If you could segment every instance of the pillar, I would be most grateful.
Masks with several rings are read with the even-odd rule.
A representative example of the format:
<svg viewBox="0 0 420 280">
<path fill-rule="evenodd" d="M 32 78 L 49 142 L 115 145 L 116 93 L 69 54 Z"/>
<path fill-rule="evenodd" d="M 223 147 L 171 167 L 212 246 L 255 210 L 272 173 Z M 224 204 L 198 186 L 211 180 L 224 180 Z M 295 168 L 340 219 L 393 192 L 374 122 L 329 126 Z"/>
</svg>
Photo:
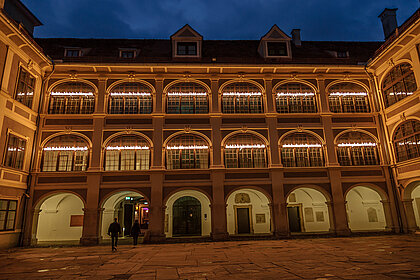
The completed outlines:
<svg viewBox="0 0 420 280">
<path fill-rule="evenodd" d="M 100 173 L 95 173 L 91 174 L 88 174 L 87 183 L 87 194 L 86 205 L 84 209 L 84 214 L 82 236 L 79 242 L 84 245 L 95 245 L 99 243 L 100 214 L 102 210 L 99 206 L 99 191 L 100 187 L 101 177 Z"/>
<path fill-rule="evenodd" d="M 328 211 L 329 221 L 330 226 L 329 231 L 330 232 L 334 232 L 335 230 L 334 222 L 334 218 L 333 207 L 332 202 L 328 201 L 326 203 Z"/>
<path fill-rule="evenodd" d="M 219 105 L 219 96 L 218 79 L 212 79 L 211 82 L 211 101 L 212 106 L 209 111 L 211 113 L 220 113 L 221 111 L 221 109 Z"/>
<path fill-rule="evenodd" d="M 386 203 L 388 208 L 389 214 L 388 212 L 389 218 L 389 225 L 387 219 L 387 227 L 389 227 L 395 232 L 400 232 L 400 227 L 398 219 L 398 213 L 396 207 L 398 206 L 395 204 L 400 203 L 398 197 L 396 198 L 394 194 L 393 187 L 391 181 L 392 179 L 390 175 L 389 170 L 388 168 L 384 167 L 383 170 L 384 175 L 386 179 L 386 184 L 388 196 L 388 200 Z M 385 208 L 385 203 L 384 206 Z"/>
<path fill-rule="evenodd" d="M 224 240 L 228 238 L 227 227 L 227 223 L 226 204 L 224 194 L 224 170 L 213 170 L 211 177 L 212 179 L 212 193 L 211 216 L 212 219 L 211 223 L 212 225 L 211 236 L 213 240 Z"/>
<path fill-rule="evenodd" d="M 272 79 L 270 78 L 266 78 L 265 80 L 264 78 L 265 84 L 266 96 L 266 102 L 267 106 L 266 111 L 268 113 L 276 113 L 276 110 L 273 96 L 272 87 Z"/>
<path fill-rule="evenodd" d="M 150 213 L 150 220 L 147 240 L 144 241 L 149 242 L 161 242 L 165 240 L 164 229 L 164 216 L 165 210 L 164 212 L 163 197 L 163 182 L 164 176 L 163 172 L 155 172 L 151 174 L 151 190 Z"/>
<path fill-rule="evenodd" d="M 415 232 L 418 228 L 416 222 L 413 204 L 413 199 L 404 199 L 402 202 L 403 204 L 407 220 L 408 231 L 411 232 Z"/>
<path fill-rule="evenodd" d="M 335 233 L 339 236 L 345 236 L 350 235 L 350 230 L 348 226 L 347 215 L 344 195 L 343 194 L 342 186 L 340 176 L 341 178 L 341 172 L 337 169 L 329 169 L 330 179 L 332 198 L 332 206 L 334 215 L 333 219 L 335 228 Z"/>
<path fill-rule="evenodd" d="M 383 207 L 386 224 L 385 230 L 391 230 L 395 232 L 395 225 L 392 218 L 391 209 L 391 204 L 389 201 L 385 200 L 381 200 L 381 201 Z"/>
<path fill-rule="evenodd" d="M 283 237 L 289 235 L 289 229 L 287 215 L 287 205 L 284 190 L 284 176 L 283 171 L 274 169 L 272 172 L 272 193 L 273 197 L 272 198 L 272 215 L 274 234 L 277 237 Z"/>
</svg>

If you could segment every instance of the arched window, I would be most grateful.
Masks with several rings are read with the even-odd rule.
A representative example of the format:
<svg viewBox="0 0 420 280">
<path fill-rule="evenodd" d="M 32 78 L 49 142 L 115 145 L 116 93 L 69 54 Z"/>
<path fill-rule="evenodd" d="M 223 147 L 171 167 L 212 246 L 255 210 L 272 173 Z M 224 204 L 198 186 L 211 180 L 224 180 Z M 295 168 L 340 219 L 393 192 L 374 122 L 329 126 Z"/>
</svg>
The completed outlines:
<svg viewBox="0 0 420 280">
<path fill-rule="evenodd" d="M 262 98 L 262 93 L 260 89 L 256 86 L 252 84 L 244 82 L 239 82 L 228 85 L 224 88 L 222 94 L 222 113 L 263 113 Z"/>
<path fill-rule="evenodd" d="M 321 142 L 315 137 L 307 133 L 301 132 L 296 132 L 287 136 L 282 140 L 280 150 L 281 148 L 281 155 L 282 163 L 284 167 L 305 167 L 324 166 L 324 159 Z"/>
<path fill-rule="evenodd" d="M 420 122 L 416 120 L 410 120 L 401 124 L 396 130 L 393 139 L 396 154 L 396 158 L 398 162 L 404 161 L 410 159 L 420 157 Z"/>
<path fill-rule="evenodd" d="M 278 113 L 313 113 L 317 112 L 315 94 L 314 90 L 310 87 L 304 84 L 300 83 L 289 83 L 281 85 L 277 88 L 276 93 L 276 105 Z"/>
<path fill-rule="evenodd" d="M 361 86 L 354 83 L 348 82 L 344 82 L 333 85 L 329 89 L 329 103 L 330 111 L 336 113 L 357 113 L 370 112 L 370 109 L 368 99 L 368 95 L 365 89 Z"/>
<path fill-rule="evenodd" d="M 150 114 L 152 111 L 152 90 L 147 86 L 142 83 L 136 82 L 126 82 L 117 85 L 110 90 L 109 97 L 108 113 L 112 114 Z"/>
<path fill-rule="evenodd" d="M 417 86 L 414 74 L 411 69 L 411 65 L 407 63 L 402 63 L 402 64 L 395 66 L 385 77 L 382 84 L 382 90 L 384 97 L 386 107 L 390 106 L 395 103 L 413 94 L 413 92 L 417 90 Z"/>
<path fill-rule="evenodd" d="M 206 89 L 202 86 L 196 83 L 188 82 L 181 82 L 183 83 L 178 83 L 170 87 L 167 94 L 167 113 L 172 114 L 203 114 L 208 113 L 208 94 Z"/>
<path fill-rule="evenodd" d="M 209 150 L 208 143 L 202 138 L 196 135 L 192 134 L 183 134 L 175 137 L 168 142 L 166 149 L 166 163 L 167 169 L 207 169 L 209 165 Z"/>
<path fill-rule="evenodd" d="M 89 152 L 89 148 L 87 142 L 79 136 L 71 135 L 63 135 L 54 138 L 47 143 L 43 148 L 43 152 L 42 171 L 86 171 L 88 164 Z"/>
<path fill-rule="evenodd" d="M 231 137 L 225 142 L 224 152 L 225 168 L 262 168 L 267 167 L 267 163 L 266 146 L 262 140 L 256 136 L 252 134 L 244 133 L 240 133 L 242 134 L 237 134 Z"/>
<path fill-rule="evenodd" d="M 145 170 L 149 169 L 150 165 L 150 150 L 149 143 L 143 138 L 138 136 L 132 135 L 126 135 L 117 137 L 111 141 L 107 146 L 105 150 L 105 171 L 128 170 Z"/>
<path fill-rule="evenodd" d="M 344 166 L 357 165 L 375 165 L 379 164 L 379 159 L 377 149 L 377 143 L 369 136 L 367 134 L 356 131 L 344 133 L 340 136 L 337 141 L 337 154 L 338 160 L 340 165 Z"/>
<path fill-rule="evenodd" d="M 49 110 L 47 111 L 51 114 L 93 114 L 95 107 L 95 102 L 94 89 L 89 85 L 85 83 L 81 82 L 67 82 L 54 87 L 50 95 Z"/>
</svg>

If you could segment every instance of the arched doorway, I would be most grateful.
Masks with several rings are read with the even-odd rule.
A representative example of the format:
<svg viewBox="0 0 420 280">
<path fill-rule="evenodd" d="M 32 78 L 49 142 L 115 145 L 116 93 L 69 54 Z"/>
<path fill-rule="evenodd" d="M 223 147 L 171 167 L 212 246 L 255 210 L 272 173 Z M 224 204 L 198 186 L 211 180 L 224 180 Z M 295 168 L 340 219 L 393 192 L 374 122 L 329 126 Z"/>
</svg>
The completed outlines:
<svg viewBox="0 0 420 280">
<path fill-rule="evenodd" d="M 193 197 L 189 196 L 184 196 L 177 199 L 173 206 L 173 236 L 201 235 L 201 204 L 199 200 Z"/>
<path fill-rule="evenodd" d="M 79 241 L 82 235 L 84 211 L 83 213 L 84 204 L 82 200 L 76 195 L 69 193 L 59 193 L 49 197 L 43 201 L 39 208 L 40 212 L 36 211 L 35 216 L 39 213 L 37 225 L 36 236 L 38 242 L 46 242 Z"/>
<path fill-rule="evenodd" d="M 210 200 L 204 193 L 194 190 L 182 190 L 171 195 L 166 202 L 165 219 L 165 235 L 168 237 L 191 236 L 209 236 L 211 231 L 211 217 Z"/>
<path fill-rule="evenodd" d="M 349 228 L 353 231 L 378 231 L 385 230 L 386 225 L 386 221 L 382 199 L 379 193 L 371 188 L 363 186 L 356 186 L 349 190 L 346 196 L 346 204 Z"/>
<path fill-rule="evenodd" d="M 120 224 L 123 232 L 123 236 L 129 236 L 131 232 L 131 228 L 135 220 L 138 220 L 142 231 L 146 230 L 148 228 L 149 220 L 149 201 L 142 195 L 133 191 L 123 191 L 113 194 L 104 201 L 103 206 L 101 233 L 102 238 L 111 238 L 107 235 L 108 227 L 116 217 Z"/>
<path fill-rule="evenodd" d="M 415 186 L 411 194 L 411 195 L 413 206 L 414 213 L 417 227 L 420 228 L 420 182 L 416 182 L 417 184 L 417 186 Z"/>
<path fill-rule="evenodd" d="M 239 234 L 270 234 L 272 230 L 271 227 L 271 219 L 269 203 L 270 202 L 266 195 L 257 190 L 251 189 L 241 189 L 235 191 L 230 194 L 227 200 L 227 230 L 230 235 Z"/>
<path fill-rule="evenodd" d="M 330 227 L 329 211 L 325 195 L 316 189 L 305 187 L 300 187 L 291 192 L 287 198 L 287 210 L 289 225 L 289 229 L 291 233 L 302 232 L 326 232 L 330 231 L 331 225 Z"/>
</svg>

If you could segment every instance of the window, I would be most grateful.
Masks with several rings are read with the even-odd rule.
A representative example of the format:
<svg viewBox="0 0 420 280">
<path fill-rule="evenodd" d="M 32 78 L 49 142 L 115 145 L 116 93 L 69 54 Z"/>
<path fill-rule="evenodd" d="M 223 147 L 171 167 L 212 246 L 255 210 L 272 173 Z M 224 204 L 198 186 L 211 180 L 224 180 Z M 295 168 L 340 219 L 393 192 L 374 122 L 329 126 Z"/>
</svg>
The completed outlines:
<svg viewBox="0 0 420 280">
<path fill-rule="evenodd" d="M 87 143 L 80 137 L 73 135 L 62 135 L 54 138 L 47 143 L 43 149 L 42 171 L 86 171 L 88 166 L 89 150 Z"/>
<path fill-rule="evenodd" d="M 68 57 L 80 57 L 81 55 L 81 50 L 79 49 L 66 49 L 65 52 L 65 56 Z"/>
<path fill-rule="evenodd" d="M 224 159 L 226 168 L 263 168 L 267 167 L 267 155 L 266 146 L 261 139 L 254 135 L 245 133 L 240 133 L 242 134 L 237 134 L 231 137 L 226 141 L 224 149 Z"/>
<path fill-rule="evenodd" d="M 26 140 L 23 139 L 12 134 L 9 134 L 8 136 L 7 146 L 5 154 L 4 165 L 5 166 L 18 169 L 22 169 L 23 167 L 25 153 L 26 145 Z"/>
<path fill-rule="evenodd" d="M 95 107 L 95 97 L 93 93 L 94 91 L 92 87 L 87 84 L 80 82 L 70 82 L 61 84 L 55 87 L 50 94 L 49 110 L 47 111 L 51 114 L 93 114 Z"/>
<path fill-rule="evenodd" d="M 411 65 L 407 63 L 403 63 L 393 68 L 385 77 L 382 84 L 382 90 L 384 97 L 385 102 L 385 106 L 388 107 L 405 98 L 412 94 L 417 90 L 417 86 L 414 74 L 411 69 Z"/>
<path fill-rule="evenodd" d="M 337 58 L 348 58 L 348 52 L 346 51 L 339 51 L 335 52 L 337 53 Z"/>
<path fill-rule="evenodd" d="M 397 162 L 399 162 L 411 159 L 420 157 L 420 122 L 416 120 L 410 120 L 401 124 L 396 130 L 393 139 Z"/>
<path fill-rule="evenodd" d="M 120 57 L 123 58 L 131 59 L 135 57 L 136 55 L 136 51 L 134 50 L 121 50 L 120 53 Z"/>
<path fill-rule="evenodd" d="M 208 95 L 206 89 L 202 86 L 198 84 L 194 83 L 179 83 L 169 88 L 167 95 L 167 113 L 172 114 L 204 114 L 208 113 Z"/>
<path fill-rule="evenodd" d="M 17 200 L 10 200 L 0 199 L 0 231 L 3 231 L 14 230 L 16 218 L 17 210 Z"/>
<path fill-rule="evenodd" d="M 368 165 L 378 165 L 379 161 L 376 142 L 369 136 L 365 134 L 360 132 L 355 131 L 345 133 L 340 136 L 337 141 L 337 154 L 338 160 L 340 165 L 344 166 L 348 166 L 355 165 L 353 166 Z"/>
<path fill-rule="evenodd" d="M 249 83 L 242 82 L 244 83 L 237 83 L 231 84 L 227 86 L 223 89 L 222 96 L 222 109 L 223 113 L 263 113 L 262 100 L 262 94 L 260 89 L 256 86 Z"/>
<path fill-rule="evenodd" d="M 276 97 L 277 113 L 313 113 L 317 112 L 315 94 L 314 90 L 310 87 L 306 85 L 299 83 L 288 83 L 278 87 L 276 91 Z"/>
<path fill-rule="evenodd" d="M 330 87 L 329 92 L 329 103 L 330 111 L 336 113 L 359 113 L 370 112 L 370 109 L 368 99 L 368 95 L 366 91 L 362 86 L 352 83 L 347 82 L 343 82 L 334 85 Z"/>
<path fill-rule="evenodd" d="M 166 165 L 167 169 L 207 169 L 209 165 L 209 148 L 207 142 L 199 136 L 189 134 L 187 135 L 183 135 L 177 136 L 168 143 L 166 149 Z"/>
<path fill-rule="evenodd" d="M 16 91 L 15 95 L 15 99 L 20 102 L 26 106 L 30 108 L 32 108 L 33 96 L 34 95 L 35 79 L 30 73 L 21 67 L 19 73 L 19 77 L 17 83 Z"/>
<path fill-rule="evenodd" d="M 110 142 L 105 151 L 105 171 L 130 170 L 148 170 L 150 167 L 150 148 L 148 142 L 144 139 L 138 136 L 119 136 Z"/>
<path fill-rule="evenodd" d="M 125 82 L 127 83 L 122 83 L 116 86 L 110 91 L 109 100 L 109 110 L 108 108 L 110 114 L 150 114 L 152 111 L 152 90 L 147 86 L 141 83 L 137 82 Z"/>
<path fill-rule="evenodd" d="M 267 50 L 268 56 L 288 56 L 287 49 L 287 43 L 285 42 L 267 42 Z"/>
<path fill-rule="evenodd" d="M 324 159 L 321 142 L 315 137 L 307 133 L 301 132 L 297 132 L 289 135 L 284 138 L 280 146 L 282 163 L 284 167 L 309 167 L 324 166 Z"/>
<path fill-rule="evenodd" d="M 194 56 L 198 55 L 197 54 L 197 43 L 195 42 L 178 42 L 177 45 L 177 55 Z"/>
</svg>

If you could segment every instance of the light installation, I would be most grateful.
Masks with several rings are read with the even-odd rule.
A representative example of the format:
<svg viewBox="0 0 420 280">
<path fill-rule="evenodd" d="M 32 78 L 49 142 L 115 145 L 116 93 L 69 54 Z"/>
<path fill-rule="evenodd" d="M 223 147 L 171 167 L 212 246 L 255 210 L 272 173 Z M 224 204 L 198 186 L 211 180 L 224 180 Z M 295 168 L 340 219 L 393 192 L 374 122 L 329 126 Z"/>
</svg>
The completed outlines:
<svg viewBox="0 0 420 280">
<path fill-rule="evenodd" d="M 88 150 L 88 147 L 44 147 L 43 150 L 46 151 L 84 151 Z"/>
<path fill-rule="evenodd" d="M 267 147 L 263 144 L 245 144 L 241 145 L 237 144 L 233 144 L 229 145 L 226 145 L 225 148 L 228 149 L 239 149 L 256 148 L 263 148 Z"/>
<path fill-rule="evenodd" d="M 51 92 L 51 95 L 54 96 L 93 96 L 93 93 L 91 92 Z"/>
<path fill-rule="evenodd" d="M 396 93 L 392 92 L 388 94 L 392 96 L 395 95 L 411 95 L 414 93 L 412 92 L 394 92 Z"/>
<path fill-rule="evenodd" d="M 338 147 L 366 147 L 370 146 L 372 147 L 376 146 L 376 143 L 367 142 L 365 143 L 340 143 L 339 142 Z"/>
<path fill-rule="evenodd" d="M 277 96 L 281 97 L 282 96 L 305 96 L 303 97 L 308 96 L 312 97 L 316 94 L 311 92 L 297 93 L 283 92 L 279 92 L 278 94 L 277 92 Z"/>
<path fill-rule="evenodd" d="M 25 92 L 27 93 L 23 92 L 20 92 L 16 94 L 19 96 L 32 96 L 33 94 L 33 92 Z"/>
<path fill-rule="evenodd" d="M 106 150 L 149 150 L 149 147 L 145 146 L 110 146 L 106 147 Z"/>
<path fill-rule="evenodd" d="M 208 149 L 208 146 L 204 145 L 198 145 L 184 146 L 180 145 L 182 146 L 168 146 L 167 149 L 170 150 L 182 150 L 187 149 L 185 150 L 198 149 Z"/>
<path fill-rule="evenodd" d="M 202 92 L 168 92 L 168 96 L 206 96 L 207 94 L 208 93 Z"/>
<path fill-rule="evenodd" d="M 319 148 L 323 146 L 320 144 L 283 144 L 282 147 L 285 148 Z"/>
<path fill-rule="evenodd" d="M 113 96 L 151 96 L 151 93 L 145 92 L 111 92 L 110 95 Z"/>
<path fill-rule="evenodd" d="M 225 96 L 260 96 L 263 94 L 260 92 L 226 92 L 222 94 Z"/>
<path fill-rule="evenodd" d="M 406 145 L 420 145 L 420 141 L 406 141 L 404 142 L 400 142 L 397 144 L 401 146 Z"/>
<path fill-rule="evenodd" d="M 334 92 L 329 95 L 331 96 L 367 96 L 367 93 L 365 92 Z"/>
</svg>

